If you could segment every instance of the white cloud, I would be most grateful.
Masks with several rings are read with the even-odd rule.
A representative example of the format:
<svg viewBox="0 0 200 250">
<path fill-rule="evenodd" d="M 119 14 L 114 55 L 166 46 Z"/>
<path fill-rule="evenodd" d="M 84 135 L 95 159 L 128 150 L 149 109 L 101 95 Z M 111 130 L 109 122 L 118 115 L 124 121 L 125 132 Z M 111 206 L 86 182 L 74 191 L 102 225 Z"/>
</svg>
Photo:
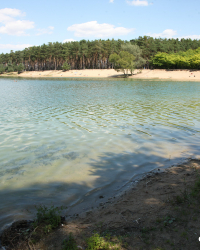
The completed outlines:
<svg viewBox="0 0 200 250">
<path fill-rule="evenodd" d="M 37 35 L 40 36 L 38 35 L 48 34 L 52 34 L 54 29 L 54 27 L 52 26 L 47 27 L 49 28 L 43 29 L 38 29 L 38 31 Z"/>
<path fill-rule="evenodd" d="M 31 47 L 33 45 L 27 44 L 21 44 L 17 45 L 9 44 L 0 44 L 0 49 L 4 49 L 17 50 L 21 50 L 25 48 Z"/>
<path fill-rule="evenodd" d="M 145 35 L 152 37 L 157 38 L 161 37 L 159 38 L 174 38 L 174 39 L 178 38 L 179 40 L 183 38 L 186 39 L 190 39 L 194 40 L 195 39 L 199 40 L 200 39 L 200 35 L 194 35 L 180 36 L 176 33 L 178 32 L 172 29 L 167 29 L 162 32 L 160 33 L 148 33 Z"/>
<path fill-rule="evenodd" d="M 69 42 L 73 42 L 77 40 L 72 39 L 66 39 L 62 42 L 64 43 Z"/>
<path fill-rule="evenodd" d="M 126 1 L 129 5 L 140 6 L 148 6 L 148 1 L 144 0 L 134 0 L 132 1 Z"/>
<path fill-rule="evenodd" d="M 14 17 L 20 16 L 24 16 L 25 14 L 26 13 L 22 13 L 20 10 L 16 9 L 7 8 L 3 9 L 0 9 L 0 22 L 5 23 L 10 22 L 8 21 L 13 21 L 14 19 Z"/>
<path fill-rule="evenodd" d="M 97 21 L 91 21 L 89 22 L 84 23 L 80 24 L 75 24 L 67 28 L 68 31 L 73 31 L 75 36 L 78 37 L 87 37 L 91 36 L 99 38 L 106 37 L 112 37 L 117 36 L 126 35 L 129 33 L 134 31 L 134 29 L 129 29 L 122 27 L 116 27 L 113 25 L 105 23 L 101 24 L 98 24 Z"/>
<path fill-rule="evenodd" d="M 176 31 L 172 29 L 167 29 L 165 30 L 161 33 L 149 33 L 146 35 L 156 38 L 160 38 L 158 37 L 165 38 L 172 38 L 177 35 L 177 31 Z"/>
<path fill-rule="evenodd" d="M 200 39 L 200 35 L 187 35 L 189 36 L 185 36 L 177 37 L 180 39 L 184 38 L 185 39 L 190 39 L 194 40 L 195 39 L 199 40 Z"/>
<path fill-rule="evenodd" d="M 4 24 L 2 25 L 4 26 L 0 26 L 0 33 L 4 34 L 21 36 L 22 35 L 26 35 L 25 31 L 29 29 L 35 28 L 34 27 L 34 22 L 33 22 L 26 20 L 17 20 L 16 17 L 22 17 L 26 14 L 17 9 L 6 8 L 4 9 L 0 9 L 0 23 Z"/>
<path fill-rule="evenodd" d="M 114 3 L 114 0 L 109 0 L 110 3 Z"/>
<path fill-rule="evenodd" d="M 34 22 L 33 22 L 26 20 L 16 20 L 18 21 L 14 21 L 6 23 L 5 26 L 1 26 L 0 29 L 0 33 L 4 34 L 13 35 L 21 36 L 22 35 L 26 35 L 25 30 L 34 28 Z"/>
</svg>

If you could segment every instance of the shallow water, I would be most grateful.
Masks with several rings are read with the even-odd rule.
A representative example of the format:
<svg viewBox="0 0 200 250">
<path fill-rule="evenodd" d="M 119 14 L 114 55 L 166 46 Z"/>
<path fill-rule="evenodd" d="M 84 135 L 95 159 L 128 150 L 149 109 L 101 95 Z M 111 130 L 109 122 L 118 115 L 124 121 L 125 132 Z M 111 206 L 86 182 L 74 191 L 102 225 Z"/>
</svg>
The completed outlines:
<svg viewBox="0 0 200 250">
<path fill-rule="evenodd" d="M 86 207 L 90 201 L 97 201 L 99 193 L 105 196 L 113 195 L 114 191 L 118 192 L 124 184 L 140 174 L 151 170 L 157 167 L 166 167 L 181 161 L 187 157 L 198 157 L 200 146 L 200 82 L 137 81 L 133 80 L 115 80 L 53 79 L 40 80 L 36 79 L 17 79 L 17 83 L 11 79 L 0 79 L 0 84 L 0 227 L 22 218 L 30 218 L 35 204 L 71 205 L 83 202 L 87 199 Z"/>
</svg>

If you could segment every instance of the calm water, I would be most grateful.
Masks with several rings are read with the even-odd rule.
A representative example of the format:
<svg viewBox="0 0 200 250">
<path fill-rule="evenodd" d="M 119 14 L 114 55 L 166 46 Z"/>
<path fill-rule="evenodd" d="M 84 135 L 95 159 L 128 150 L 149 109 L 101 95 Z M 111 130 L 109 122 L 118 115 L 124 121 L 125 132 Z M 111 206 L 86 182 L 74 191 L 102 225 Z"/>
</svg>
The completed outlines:
<svg viewBox="0 0 200 250">
<path fill-rule="evenodd" d="M 97 201 L 99 193 L 107 197 L 120 190 L 123 184 L 144 172 L 149 171 L 157 167 L 167 167 L 188 157 L 198 157 L 200 146 L 200 82 L 181 82 L 114 80 L 33 80 L 21 79 L 16 82 L 11 79 L 0 79 L 0 227 L 15 220 L 30 217 L 35 204 L 41 204 L 71 205 L 87 201 Z"/>
</svg>

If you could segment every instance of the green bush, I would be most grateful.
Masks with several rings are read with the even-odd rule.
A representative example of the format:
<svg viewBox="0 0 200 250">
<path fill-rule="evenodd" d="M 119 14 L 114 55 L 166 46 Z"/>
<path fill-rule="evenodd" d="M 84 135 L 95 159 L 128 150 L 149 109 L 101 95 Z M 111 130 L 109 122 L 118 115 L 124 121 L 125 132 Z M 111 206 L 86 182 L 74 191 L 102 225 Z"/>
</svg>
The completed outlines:
<svg viewBox="0 0 200 250">
<path fill-rule="evenodd" d="M 37 217 L 34 223 L 34 226 L 37 226 L 43 223 L 44 224 L 45 224 L 44 230 L 46 234 L 47 233 L 51 231 L 51 230 L 59 226 L 61 222 L 61 214 L 60 216 L 62 209 L 63 211 L 63 207 L 60 208 L 52 206 L 49 208 L 48 209 L 45 205 L 41 205 L 37 207 L 36 206 L 37 212 L 36 217 Z"/>
<path fill-rule="evenodd" d="M 105 249 L 103 250 L 109 249 L 109 243 L 105 242 L 105 241 L 102 236 L 101 238 L 98 233 L 95 234 L 88 239 L 86 240 L 87 246 L 88 244 L 87 250 L 96 250 Z"/>
<path fill-rule="evenodd" d="M 188 50 L 185 52 L 174 53 L 170 53 L 170 54 L 162 52 L 158 52 L 152 59 L 151 61 L 152 65 L 156 68 L 167 69 L 200 69 L 200 48 L 199 48 L 195 50 Z"/>
</svg>

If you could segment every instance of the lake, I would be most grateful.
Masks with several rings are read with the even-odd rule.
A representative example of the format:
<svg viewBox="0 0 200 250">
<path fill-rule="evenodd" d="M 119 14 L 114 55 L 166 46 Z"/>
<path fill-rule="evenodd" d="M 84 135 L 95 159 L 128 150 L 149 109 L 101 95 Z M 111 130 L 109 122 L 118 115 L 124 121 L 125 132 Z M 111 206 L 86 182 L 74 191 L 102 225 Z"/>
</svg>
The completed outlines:
<svg viewBox="0 0 200 250">
<path fill-rule="evenodd" d="M 32 218 L 35 205 L 41 204 L 58 206 L 63 205 L 75 207 L 83 203 L 82 210 L 99 203 L 99 194 L 106 199 L 120 192 L 125 184 L 129 184 L 137 179 L 142 174 L 157 168 L 165 168 L 178 163 L 189 157 L 199 157 L 200 153 L 200 82 L 187 82 L 153 81 L 124 79 L 29 79 L 0 78 L 0 228 L 16 220 Z"/>
</svg>

